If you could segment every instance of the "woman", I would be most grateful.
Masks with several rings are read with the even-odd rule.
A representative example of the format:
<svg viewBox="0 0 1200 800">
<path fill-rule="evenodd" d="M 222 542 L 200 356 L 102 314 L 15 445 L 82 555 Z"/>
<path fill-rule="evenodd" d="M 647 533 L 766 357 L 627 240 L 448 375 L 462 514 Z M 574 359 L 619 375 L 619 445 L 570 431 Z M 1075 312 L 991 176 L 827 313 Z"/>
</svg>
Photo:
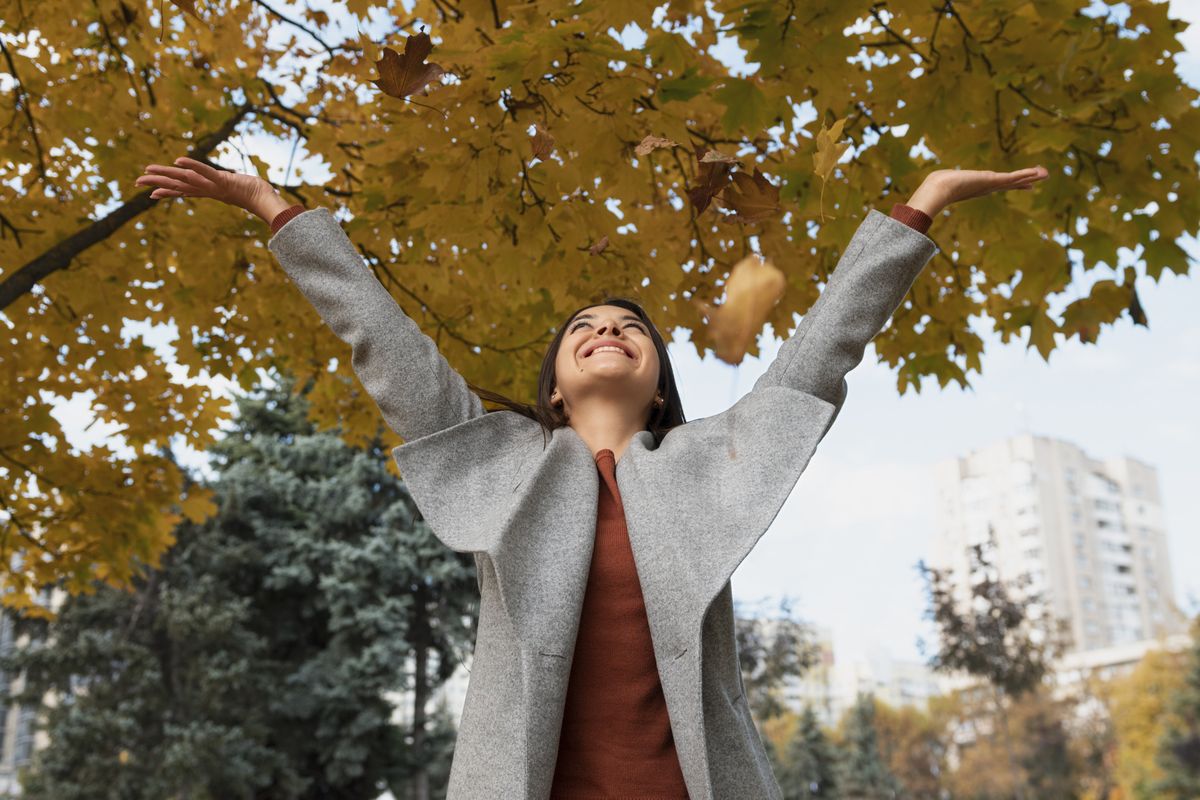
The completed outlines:
<svg viewBox="0 0 1200 800">
<path fill-rule="evenodd" d="M 735 644 L 730 576 L 771 523 L 845 401 L 845 379 L 938 248 L 923 231 L 951 203 L 1001 190 L 1030 188 L 1049 174 L 1041 166 L 1012 172 L 941 170 L 931 173 L 911 198 L 887 216 L 872 208 L 853 236 L 822 294 L 748 395 L 721 414 L 685 424 L 665 344 L 638 304 L 617 297 L 575 310 L 560 327 L 542 362 L 537 403 L 524 405 L 469 387 L 374 278 L 329 211 L 287 205 L 267 182 L 182 157 L 172 166 L 150 165 L 136 184 L 153 187 L 152 198 L 209 197 L 243 208 L 271 224 L 270 249 L 334 333 L 352 348 L 352 368 L 404 444 L 392 450 L 406 483 L 431 528 L 448 547 L 475 555 L 481 594 L 480 623 L 450 780 L 449 800 L 686 800 L 736 800 L 781 797 L 745 700 Z M 486 414 L 479 396 L 505 404 L 506 409 Z"/>
</svg>

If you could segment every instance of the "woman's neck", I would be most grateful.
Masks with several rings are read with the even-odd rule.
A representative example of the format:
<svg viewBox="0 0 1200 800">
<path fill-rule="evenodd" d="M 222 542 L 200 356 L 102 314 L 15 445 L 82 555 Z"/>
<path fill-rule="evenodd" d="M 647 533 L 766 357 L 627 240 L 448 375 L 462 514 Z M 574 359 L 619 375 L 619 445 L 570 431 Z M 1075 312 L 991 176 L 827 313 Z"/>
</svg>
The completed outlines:
<svg viewBox="0 0 1200 800">
<path fill-rule="evenodd" d="M 634 436 L 645 428 L 644 416 L 631 414 L 629 409 L 608 403 L 571 410 L 569 425 L 588 446 L 593 456 L 605 448 L 611 450 L 618 461 Z"/>
</svg>

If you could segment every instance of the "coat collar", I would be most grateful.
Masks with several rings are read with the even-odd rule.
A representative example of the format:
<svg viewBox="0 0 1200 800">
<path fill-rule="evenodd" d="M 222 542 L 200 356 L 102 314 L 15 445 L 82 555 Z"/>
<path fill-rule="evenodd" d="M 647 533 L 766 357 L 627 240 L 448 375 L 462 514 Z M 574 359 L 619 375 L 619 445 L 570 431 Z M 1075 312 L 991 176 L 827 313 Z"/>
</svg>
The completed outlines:
<svg viewBox="0 0 1200 800">
<path fill-rule="evenodd" d="M 786 387 L 767 387 L 747 394 L 725 412 L 685 424 L 668 432 L 658 447 L 649 431 L 636 433 L 614 469 L 658 657 L 676 656 L 697 635 L 706 609 L 778 513 L 837 412 L 833 404 Z M 422 513 L 440 539 L 454 550 L 487 553 L 496 565 L 502 599 L 524 649 L 571 654 L 589 569 L 596 521 L 599 477 L 591 449 L 569 425 L 554 430 L 545 445 L 540 425 L 511 411 L 494 411 L 400 446 L 392 452 Z"/>
</svg>

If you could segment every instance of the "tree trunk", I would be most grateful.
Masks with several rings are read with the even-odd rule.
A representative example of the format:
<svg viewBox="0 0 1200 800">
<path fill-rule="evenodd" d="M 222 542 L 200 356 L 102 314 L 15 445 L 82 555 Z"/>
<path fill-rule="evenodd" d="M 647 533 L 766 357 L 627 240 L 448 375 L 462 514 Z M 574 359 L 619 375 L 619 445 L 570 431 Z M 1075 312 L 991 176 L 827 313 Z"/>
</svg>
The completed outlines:
<svg viewBox="0 0 1200 800">
<path fill-rule="evenodd" d="M 413 724 L 412 740 L 414 750 L 420 758 L 419 765 L 413 779 L 413 800 L 430 800 L 428 766 L 428 762 L 425 758 L 426 713 L 429 692 L 428 679 L 428 661 L 431 635 L 427 609 L 427 590 L 423 585 L 419 585 L 415 595 L 412 635 L 412 640 L 415 646 L 415 660 Z"/>
<path fill-rule="evenodd" d="M 997 715 L 1000 721 L 1000 735 L 1005 752 L 1011 778 L 1013 782 L 1014 800 L 1025 800 L 1024 783 L 1018 769 L 1013 751 L 1009 729 L 1007 712 L 1003 702 L 1004 698 L 999 690 L 994 690 L 993 696 L 996 707 Z"/>
</svg>

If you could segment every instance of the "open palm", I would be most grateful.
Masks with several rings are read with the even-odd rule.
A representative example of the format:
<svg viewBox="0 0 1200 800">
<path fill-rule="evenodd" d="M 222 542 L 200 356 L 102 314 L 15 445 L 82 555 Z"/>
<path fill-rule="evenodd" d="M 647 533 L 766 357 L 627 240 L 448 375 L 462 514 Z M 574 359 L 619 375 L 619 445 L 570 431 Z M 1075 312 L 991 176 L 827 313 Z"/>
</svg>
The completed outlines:
<svg viewBox="0 0 1200 800">
<path fill-rule="evenodd" d="M 939 169 L 929 173 L 907 203 L 932 217 L 953 203 L 999 191 L 1032 189 L 1033 185 L 1047 178 L 1050 172 L 1041 165 L 1008 172 L 1000 172 L 985 170 Z"/>
<path fill-rule="evenodd" d="M 181 197 L 210 198 L 236 206 L 267 219 L 273 213 L 287 206 L 269 183 L 256 176 L 217 169 L 193 158 L 182 157 L 175 160 L 175 166 L 151 164 L 145 168 L 145 174 L 136 179 L 135 185 L 153 187 L 151 198 L 158 199 Z"/>
<path fill-rule="evenodd" d="M 1041 165 L 1009 172 L 999 172 L 984 170 L 943 169 L 933 171 L 925 180 L 942 192 L 945 205 L 999 191 L 1014 189 L 1029 190 L 1036 183 L 1048 177 L 1048 170 Z"/>
</svg>

